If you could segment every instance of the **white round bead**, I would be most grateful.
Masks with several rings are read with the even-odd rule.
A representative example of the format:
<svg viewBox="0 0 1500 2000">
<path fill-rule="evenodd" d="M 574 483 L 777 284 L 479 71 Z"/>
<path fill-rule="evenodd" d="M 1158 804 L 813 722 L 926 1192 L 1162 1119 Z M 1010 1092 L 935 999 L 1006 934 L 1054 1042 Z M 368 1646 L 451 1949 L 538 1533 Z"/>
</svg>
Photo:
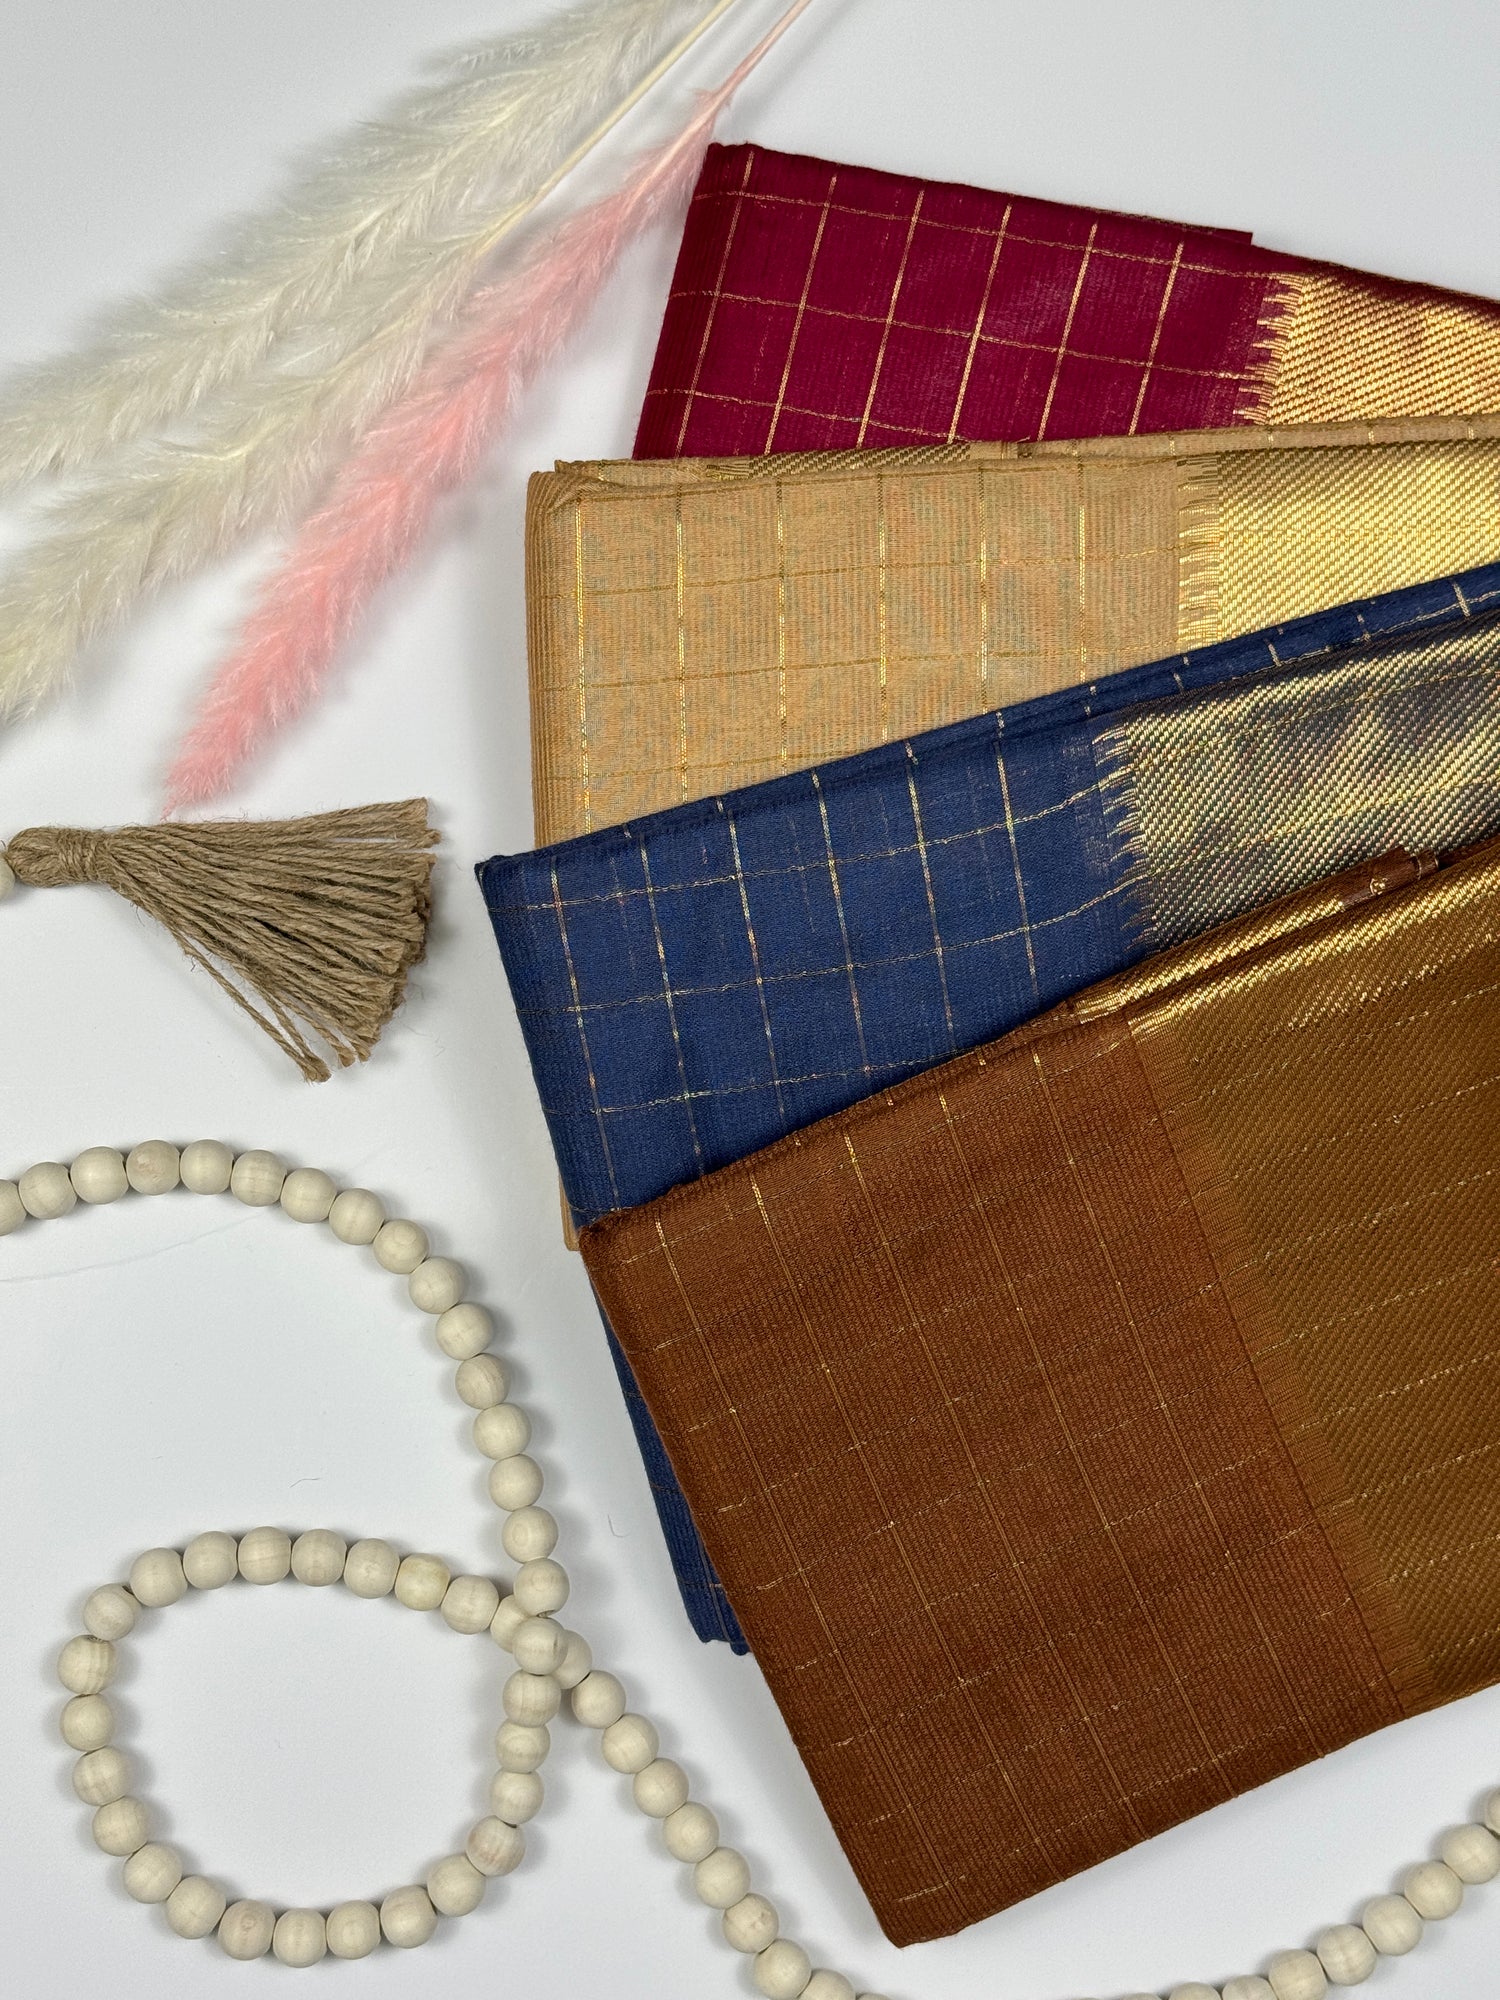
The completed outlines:
<svg viewBox="0 0 1500 2000">
<path fill-rule="evenodd" d="M 120 1858 L 131 1855 L 150 1839 L 150 1818 L 148 1809 L 142 1801 L 127 1795 L 103 1805 L 94 1813 L 91 1830 L 96 1844 L 104 1853 Z"/>
<path fill-rule="evenodd" d="M 328 1215 L 328 1224 L 336 1238 L 347 1244 L 365 1246 L 372 1244 L 385 1220 L 384 1205 L 375 1194 L 366 1189 L 356 1188 L 340 1191 L 332 1201 Z"/>
<path fill-rule="evenodd" d="M 490 1579 L 468 1575 L 461 1575 L 452 1579 L 441 1602 L 440 1610 L 444 1621 L 456 1632 L 473 1635 L 487 1631 L 500 1603 L 500 1591 Z"/>
<path fill-rule="evenodd" d="M 633 1775 L 641 1771 L 657 1757 L 659 1749 L 658 1734 L 653 1724 L 644 1717 L 627 1712 L 604 1730 L 601 1737 L 601 1752 L 611 1768 L 623 1774 Z"/>
<path fill-rule="evenodd" d="M 1384 1895 L 1367 1902 L 1361 1917 L 1362 1927 L 1379 1953 L 1385 1956 L 1401 1956 L 1410 1952 L 1421 1940 L 1425 1927 L 1422 1919 L 1403 1895 Z"/>
<path fill-rule="evenodd" d="M 562 1661 L 566 1644 L 566 1634 L 551 1618 L 529 1618 L 515 1631 L 510 1648 L 519 1667 L 530 1673 L 550 1676 Z"/>
<path fill-rule="evenodd" d="M 1322 2000 L 1327 1990 L 1327 1980 L 1319 1960 L 1313 1953 L 1300 1949 L 1279 1953 L 1270 1961 L 1266 1975 L 1276 2000 Z"/>
<path fill-rule="evenodd" d="M 552 1615 L 567 1603 L 570 1587 L 566 1571 L 552 1558 L 524 1562 L 516 1573 L 512 1593 L 516 1601 L 528 1615 Z"/>
<path fill-rule="evenodd" d="M 480 1410 L 472 1421 L 473 1442 L 482 1454 L 494 1460 L 503 1460 L 524 1452 L 531 1435 L 531 1425 L 524 1411 L 511 1403 L 500 1403 Z"/>
<path fill-rule="evenodd" d="M 542 1560 L 552 1555 L 558 1541 L 558 1530 L 556 1520 L 545 1508 L 529 1506 L 513 1511 L 502 1526 L 502 1543 L 507 1554 L 516 1562 L 523 1563 Z"/>
<path fill-rule="evenodd" d="M 129 1185 L 136 1192 L 146 1196 L 156 1196 L 175 1190 L 181 1180 L 181 1157 L 177 1148 L 168 1142 L 159 1140 L 148 1140 L 134 1147 L 126 1157 L 124 1164 Z"/>
<path fill-rule="evenodd" d="M 490 1498 L 497 1507 L 512 1512 L 531 1506 L 539 1497 L 543 1488 L 543 1476 L 537 1463 L 528 1455 L 520 1454 L 493 1462 L 488 1475 L 488 1489 Z"/>
<path fill-rule="evenodd" d="M 208 1531 L 193 1537 L 184 1548 L 181 1559 L 185 1578 L 190 1586 L 199 1590 L 210 1590 L 223 1587 L 238 1574 L 238 1545 L 234 1538 L 221 1531 Z"/>
<path fill-rule="evenodd" d="M 1315 1940 L 1315 1952 L 1330 1983 L 1341 1986 L 1357 1985 L 1369 1978 L 1377 1963 L 1376 1950 L 1363 1930 L 1351 1925 L 1341 1924 L 1326 1928 Z"/>
<path fill-rule="evenodd" d="M 411 1554 L 400 1561 L 394 1584 L 394 1593 L 398 1601 L 409 1608 L 420 1611 L 435 1611 L 442 1604 L 451 1579 L 447 1566 L 439 1558 L 424 1554 Z"/>
<path fill-rule="evenodd" d="M 529 1725 L 507 1721 L 498 1728 L 495 1739 L 495 1755 L 498 1766 L 503 1771 L 525 1774 L 539 1770 L 550 1751 L 550 1730 L 544 1725 Z"/>
<path fill-rule="evenodd" d="M 287 1173 L 286 1165 L 275 1154 L 257 1148 L 237 1156 L 230 1174 L 229 1192 L 246 1206 L 269 1207 L 278 1203 Z"/>
<path fill-rule="evenodd" d="M 586 1726 L 601 1730 L 606 1729 L 623 1717 L 626 1709 L 626 1697 L 621 1682 L 611 1673 L 595 1669 L 572 1691 L 572 1706 L 575 1717 Z"/>
<path fill-rule="evenodd" d="M 451 1918 L 468 1914 L 478 1907 L 485 1894 L 486 1878 L 478 1871 L 464 1854 L 452 1854 L 435 1864 L 427 1876 L 426 1889 L 434 1908 L 441 1914 Z"/>
<path fill-rule="evenodd" d="M 800 2000 L 811 1978 L 812 1969 L 810 1960 L 802 1948 L 788 1940 L 777 1939 L 757 1955 L 752 1968 L 752 1980 L 758 1991 L 770 2000 Z"/>
<path fill-rule="evenodd" d="M 378 1945 L 380 1938 L 380 1921 L 378 1912 L 374 1905 L 366 1901 L 355 1900 L 341 1903 L 329 1912 L 325 1925 L 329 1953 L 342 1960 L 357 1960 L 368 1956 Z"/>
<path fill-rule="evenodd" d="M 122 1877 L 126 1892 L 136 1901 L 150 1906 L 165 1903 L 182 1880 L 183 1872 L 180 1859 L 175 1849 L 168 1845 L 154 1842 L 142 1846 L 125 1860 Z"/>
<path fill-rule="evenodd" d="M 101 1586 L 91 1593 L 84 1605 L 83 1624 L 91 1635 L 113 1642 L 127 1636 L 134 1628 L 139 1615 L 140 1603 L 127 1588 L 117 1584 Z"/>
<path fill-rule="evenodd" d="M 658 1758 L 634 1774 L 632 1790 L 636 1807 L 648 1817 L 663 1820 L 687 1802 L 689 1791 L 687 1776 L 674 1760 Z"/>
<path fill-rule="evenodd" d="M 531 1614 L 524 1610 L 512 1594 L 502 1598 L 490 1627 L 490 1633 L 496 1644 L 507 1650 L 511 1649 L 516 1634 Z"/>
<path fill-rule="evenodd" d="M 125 1753 L 113 1746 L 106 1746 L 87 1752 L 76 1761 L 72 1774 L 72 1783 L 75 1794 L 83 1804 L 97 1808 L 126 1796 L 130 1791 L 132 1779 L 130 1760 Z"/>
<path fill-rule="evenodd" d="M 291 1220 L 308 1224 L 322 1223 L 328 1218 L 337 1190 L 331 1178 L 319 1169 L 299 1168 L 287 1173 L 279 1195 L 280 1206 Z"/>
<path fill-rule="evenodd" d="M 274 1526 L 264 1526 L 250 1531 L 240 1539 L 238 1546 L 238 1566 L 241 1576 L 255 1585 L 271 1585 L 288 1577 L 291 1566 L 291 1537 L 284 1531 Z"/>
<path fill-rule="evenodd" d="M 561 1691 L 553 1677 L 517 1671 L 508 1677 L 502 1690 L 502 1704 L 508 1719 L 530 1726 L 544 1725 L 550 1722 L 560 1709 Z"/>
<path fill-rule="evenodd" d="M 387 1941 L 396 1948 L 409 1949 L 423 1945 L 432 1938 L 437 1926 L 437 1914 L 424 1888 L 418 1884 L 396 1889 L 382 1901 L 379 1912 L 381 1929 Z"/>
<path fill-rule="evenodd" d="M 291 1967 L 305 1968 L 320 1962 L 327 1953 L 326 1921 L 321 1912 L 311 1909 L 288 1909 L 276 1919 L 271 1948 L 278 1961 Z"/>
<path fill-rule="evenodd" d="M 364 1538 L 351 1545 L 345 1559 L 344 1580 L 346 1587 L 358 1597 L 373 1600 L 392 1592 L 398 1572 L 400 1559 L 390 1544 L 377 1538 Z"/>
<path fill-rule="evenodd" d="M 129 1572 L 130 1590 L 140 1604 L 148 1608 L 163 1608 L 179 1601 L 185 1594 L 188 1587 L 180 1553 L 174 1549 L 164 1547 L 147 1550 L 134 1559 Z"/>
<path fill-rule="evenodd" d="M 225 1145 L 215 1140 L 199 1140 L 183 1148 L 180 1158 L 180 1173 L 182 1185 L 191 1192 L 206 1195 L 222 1194 L 228 1191 L 234 1162 L 233 1152 Z"/>
<path fill-rule="evenodd" d="M 451 1358 L 462 1361 L 478 1356 L 490 1347 L 494 1336 L 493 1320 L 485 1308 L 472 1302 L 460 1301 L 451 1304 L 440 1312 L 434 1331 L 438 1346 Z"/>
<path fill-rule="evenodd" d="M 566 1692 L 575 1688 L 592 1670 L 593 1658 L 591 1648 L 579 1633 L 564 1630 L 565 1646 L 562 1662 L 553 1670 L 560 1687 Z"/>
<path fill-rule="evenodd" d="M 66 1167 L 56 1162 L 42 1162 L 31 1167 L 20 1176 L 17 1186 L 22 1204 L 29 1215 L 38 1220 L 55 1219 L 69 1212 L 76 1206 L 77 1196 Z"/>
<path fill-rule="evenodd" d="M 504 1401 L 510 1385 L 506 1369 L 498 1357 L 487 1352 L 463 1358 L 455 1372 L 455 1386 L 460 1397 L 471 1409 L 480 1410 Z"/>
<path fill-rule="evenodd" d="M 58 1660 L 57 1671 L 60 1683 L 74 1695 L 91 1695 L 100 1693 L 114 1678 L 117 1663 L 114 1646 L 109 1642 L 89 1634 L 81 1634 L 69 1640 L 62 1650 Z"/>
<path fill-rule="evenodd" d="M 1484 1823 L 1490 1831 L 1500 1834 L 1500 1788 L 1489 1793 L 1482 1815 Z"/>
<path fill-rule="evenodd" d="M 1258 1975 L 1247 1975 L 1229 1980 L 1223 1990 L 1224 2000 L 1275 2000 L 1274 1992 L 1268 1981 Z"/>
<path fill-rule="evenodd" d="M 373 1241 L 372 1247 L 376 1260 L 384 1269 L 398 1275 L 409 1275 L 427 1255 L 428 1239 L 425 1231 L 416 1223 L 402 1219 L 391 1219 L 383 1223 Z"/>
<path fill-rule="evenodd" d="M 338 1582 L 343 1577 L 348 1551 L 346 1540 L 332 1531 L 314 1528 L 301 1534 L 291 1546 L 291 1571 L 298 1581 L 312 1587 L 324 1587 Z"/>
<path fill-rule="evenodd" d="M 427 1256 L 408 1275 L 408 1291 L 412 1302 L 419 1310 L 434 1316 L 444 1315 L 462 1301 L 465 1288 L 465 1276 L 461 1267 L 450 1258 Z"/>
<path fill-rule="evenodd" d="M 216 1884 L 201 1876 L 191 1875 L 183 1878 L 167 1899 L 165 1913 L 168 1924 L 177 1935 L 189 1939 L 200 1939 L 208 1936 L 216 1929 L 226 1909 L 226 1897 Z"/>
<path fill-rule="evenodd" d="M 1463 1884 L 1451 1868 L 1441 1861 L 1429 1861 L 1420 1864 L 1408 1871 L 1402 1883 L 1402 1892 L 1415 1910 L 1425 1920 L 1434 1921 L 1450 1917 L 1459 1907 L 1463 1898 Z"/>
<path fill-rule="evenodd" d="M 116 1149 L 105 1147 L 92 1147 L 83 1152 L 72 1162 L 69 1172 L 72 1185 L 79 1199 L 89 1205 L 107 1204 L 119 1199 L 129 1191 L 125 1160 Z"/>
<path fill-rule="evenodd" d="M 814 1971 L 804 1991 L 803 2000 L 857 2000 L 854 1985 L 843 1975 L 833 1970 L 819 1969 Z"/>
<path fill-rule="evenodd" d="M 474 1824 L 466 1840 L 465 1854 L 474 1867 L 484 1876 L 493 1877 L 510 1873 L 520 1863 L 525 1851 L 525 1836 L 519 1829 L 495 1817 L 488 1817 Z"/>
<path fill-rule="evenodd" d="M 1500 1874 L 1500 1841 L 1484 1825 L 1470 1824 L 1449 1829 L 1439 1842 L 1439 1856 L 1467 1886 L 1489 1883 Z"/>
<path fill-rule="evenodd" d="M 490 1804 L 494 1816 L 514 1826 L 524 1825 L 534 1817 L 543 1802 L 544 1790 L 542 1780 L 535 1773 L 520 1773 L 500 1770 L 491 1781 Z"/>
<path fill-rule="evenodd" d="M 0 1180 L 0 1236 L 8 1235 L 21 1226 L 27 1218 L 27 1211 L 15 1183 L 9 1180 Z"/>
<path fill-rule="evenodd" d="M 678 1861 L 695 1865 L 716 1850 L 719 1838 L 718 1822 L 712 1811 L 698 1803 L 689 1801 L 665 1818 L 662 1829 L 664 1842 L 670 1854 Z"/>
<path fill-rule="evenodd" d="M 81 1753 L 91 1752 L 110 1744 L 115 1724 L 113 1711 L 102 1694 L 76 1696 L 66 1704 L 59 1720 L 60 1733 L 69 1747 Z"/>
<path fill-rule="evenodd" d="M 723 1911 L 737 1906 L 750 1892 L 750 1870 L 743 1856 L 732 1848 L 717 1847 L 697 1863 L 693 1877 L 694 1892 L 706 1906 Z"/>
<path fill-rule="evenodd" d="M 218 1925 L 218 1938 L 223 1951 L 232 1959 L 247 1961 L 261 1958 L 270 1950 L 275 1928 L 275 1915 L 267 1904 L 253 1900 L 239 1900 L 227 1907 Z"/>
<path fill-rule="evenodd" d="M 758 1894 L 750 1893 L 725 1910 L 722 1919 L 723 1935 L 731 1948 L 746 1954 L 759 1954 L 775 1941 L 779 1928 L 779 1916 L 773 1904 Z"/>
</svg>

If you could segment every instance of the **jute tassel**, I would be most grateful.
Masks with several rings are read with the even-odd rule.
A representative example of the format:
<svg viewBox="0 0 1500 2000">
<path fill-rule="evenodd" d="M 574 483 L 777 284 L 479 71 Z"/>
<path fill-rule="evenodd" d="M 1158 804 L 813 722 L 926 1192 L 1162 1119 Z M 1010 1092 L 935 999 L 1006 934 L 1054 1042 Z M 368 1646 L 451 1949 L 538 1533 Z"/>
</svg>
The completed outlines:
<svg viewBox="0 0 1500 2000">
<path fill-rule="evenodd" d="M 17 883 L 43 888 L 89 883 L 106 885 L 159 923 L 272 1038 L 313 1082 L 332 1073 L 311 1037 L 330 1048 L 341 1067 L 366 1058 L 403 997 L 408 971 L 424 954 L 436 833 L 427 825 L 427 800 L 413 799 L 276 822 L 165 823 L 99 832 L 42 826 L 17 834 L 2 851 L 0 899 Z"/>
</svg>

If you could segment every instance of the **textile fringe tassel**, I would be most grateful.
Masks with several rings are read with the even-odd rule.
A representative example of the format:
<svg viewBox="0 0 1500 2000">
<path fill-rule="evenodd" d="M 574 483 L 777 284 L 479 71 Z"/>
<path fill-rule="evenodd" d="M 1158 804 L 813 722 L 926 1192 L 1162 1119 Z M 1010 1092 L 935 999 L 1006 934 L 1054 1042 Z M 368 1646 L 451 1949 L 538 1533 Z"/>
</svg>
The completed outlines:
<svg viewBox="0 0 1500 2000">
<path fill-rule="evenodd" d="M 407 973 L 424 953 L 436 832 L 428 826 L 426 799 L 412 799 L 275 822 L 164 823 L 102 832 L 41 826 L 17 834 L 3 850 L 0 894 L 6 868 L 21 884 L 47 888 L 93 882 L 110 888 L 163 926 L 183 950 L 292 1058 L 308 1081 L 325 1081 L 332 1072 L 311 1038 L 326 1044 L 342 1067 L 366 1059 L 404 995 Z"/>
</svg>

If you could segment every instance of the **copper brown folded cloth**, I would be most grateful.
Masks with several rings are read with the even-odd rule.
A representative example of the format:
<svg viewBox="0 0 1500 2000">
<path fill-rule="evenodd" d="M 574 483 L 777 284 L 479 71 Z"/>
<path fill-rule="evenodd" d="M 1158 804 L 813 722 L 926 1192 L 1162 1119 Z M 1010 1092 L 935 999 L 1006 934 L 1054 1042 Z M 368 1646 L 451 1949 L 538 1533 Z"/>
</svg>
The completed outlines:
<svg viewBox="0 0 1500 2000">
<path fill-rule="evenodd" d="M 1500 558 L 1500 415 L 1043 443 L 784 455 L 766 459 L 575 463 L 532 479 L 527 520 L 527 594 L 536 836 L 541 844 L 765 778 L 1318 610 Z"/>
<path fill-rule="evenodd" d="M 1031 1025 L 583 1234 L 583 1252 L 765 1674 L 881 1925 L 900 1944 L 948 1933 L 1356 1737 L 1488 1685 L 1500 1674 L 1500 1357 L 1500 845 L 1430 873 L 1436 858 L 1395 855 L 1141 966 Z"/>
<path fill-rule="evenodd" d="M 1468 414 L 1500 407 L 1500 308 L 1491 301 L 1262 250 L 1247 235 L 930 181 L 747 146 L 711 147 L 691 204 L 634 451 L 641 458 L 1146 432 L 1255 422 L 1285 423 L 1428 413 Z"/>
</svg>

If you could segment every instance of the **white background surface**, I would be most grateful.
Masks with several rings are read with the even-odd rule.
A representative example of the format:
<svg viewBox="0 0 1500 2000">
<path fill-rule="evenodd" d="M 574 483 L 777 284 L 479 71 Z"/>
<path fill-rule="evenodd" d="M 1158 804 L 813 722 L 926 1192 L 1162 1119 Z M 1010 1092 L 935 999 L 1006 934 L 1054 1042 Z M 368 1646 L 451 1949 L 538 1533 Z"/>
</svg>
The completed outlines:
<svg viewBox="0 0 1500 2000">
<path fill-rule="evenodd" d="M 552 458 L 628 452 L 675 246 L 665 233 L 634 254 L 587 338 L 531 402 L 480 490 L 449 510 L 440 544 L 387 599 L 320 710 L 264 759 L 232 809 L 274 815 L 428 791 L 447 835 L 430 961 L 369 1068 L 313 1090 L 147 927 L 101 892 L 23 895 L 0 911 L 0 1174 L 95 1143 L 213 1134 L 327 1168 L 432 1225 L 504 1318 L 565 1530 L 575 1618 L 650 1711 L 813 1955 L 902 2000 L 1058 2000 L 1230 1975 L 1354 1912 L 1500 1775 L 1492 1695 L 1362 1744 L 948 1941 L 898 1954 L 879 1937 L 752 1662 L 697 1644 L 684 1623 L 580 1264 L 561 1248 L 548 1147 L 470 864 L 530 836 L 520 567 L 524 475 Z M 441 1361 L 372 1261 L 280 1219 L 178 1194 L 26 1230 L 0 1249 L 0 1935 L 10 1993 L 218 1998 L 285 1976 L 179 1940 L 125 1897 L 70 1793 L 50 1664 L 87 1591 L 147 1545 L 264 1520 L 375 1533 L 493 1571 L 499 1538 Z M 1268 245 L 1492 293 L 1500 290 L 1500 12 L 1477 1 L 1241 0 L 1234 6 L 1145 0 L 821 0 L 726 121 L 721 136 L 1083 202 L 1254 229 Z M 521 21 L 539 0 L 127 0 L 6 0 L 0 52 L 0 358 L 44 353 L 108 297 L 178 259 L 223 214 L 262 198 L 288 154 L 380 103 L 431 50 Z M 326 1903 L 418 1877 L 482 1808 L 502 1661 L 490 1648 L 391 1606 L 294 1591 L 229 1591 L 151 1618 L 123 1691 L 127 1739 L 190 1860 L 248 1895 Z M 670 2000 L 751 1989 L 610 1775 L 563 1726 L 528 1864 L 425 1952 L 318 1968 L 314 1981 L 386 1996 L 469 1991 Z M 155 816 L 157 778 L 250 574 L 248 566 L 176 595 L 87 665 L 71 698 L 0 740 L 0 832 L 43 820 L 96 826 Z M 1369 1991 L 1454 2000 L 1495 1993 L 1500 1891 L 1482 1892 L 1409 1962 L 1382 1967 Z M 691 66 L 706 83 L 775 8 L 746 0 Z"/>
</svg>

